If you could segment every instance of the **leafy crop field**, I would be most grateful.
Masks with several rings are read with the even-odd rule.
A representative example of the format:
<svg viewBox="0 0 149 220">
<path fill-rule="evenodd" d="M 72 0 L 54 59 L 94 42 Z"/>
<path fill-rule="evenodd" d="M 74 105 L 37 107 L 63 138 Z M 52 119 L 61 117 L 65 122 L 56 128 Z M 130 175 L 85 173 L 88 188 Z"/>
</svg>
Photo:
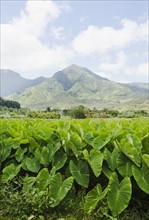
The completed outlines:
<svg viewBox="0 0 149 220">
<path fill-rule="evenodd" d="M 1 120 L 0 125 L 0 216 L 6 219 L 15 219 L 49 219 L 81 219 L 87 220 L 96 219 L 136 219 L 135 215 L 138 213 L 140 219 L 149 219 L 149 138 L 148 119 L 138 118 L 131 120 L 92 120 L 88 119 L 82 120 L 59 120 L 55 121 L 33 120 Z"/>
</svg>

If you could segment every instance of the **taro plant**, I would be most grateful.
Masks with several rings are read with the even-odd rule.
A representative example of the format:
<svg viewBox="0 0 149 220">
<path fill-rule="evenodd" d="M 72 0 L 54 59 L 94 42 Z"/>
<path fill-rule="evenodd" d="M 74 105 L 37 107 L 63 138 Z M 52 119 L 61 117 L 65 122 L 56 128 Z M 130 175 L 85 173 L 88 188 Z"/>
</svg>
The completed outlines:
<svg viewBox="0 0 149 220">
<path fill-rule="evenodd" d="M 84 196 L 83 202 L 84 212 L 90 215 L 94 213 L 101 204 L 106 204 L 109 214 L 114 218 L 120 215 L 128 208 L 135 196 L 135 192 L 140 195 L 144 194 L 144 199 L 148 198 L 149 192 L 149 150 L 148 139 L 149 137 L 146 120 L 140 119 L 129 121 L 125 120 L 119 121 L 109 121 L 103 120 L 97 121 L 87 119 L 80 121 L 48 121 L 36 120 L 32 121 L 2 120 L 0 123 L 0 179 L 3 183 L 15 188 L 13 194 L 22 193 L 22 203 L 27 200 L 27 196 L 31 195 L 29 200 L 33 206 L 37 203 L 38 207 L 34 208 L 34 212 L 38 210 L 42 210 L 39 214 L 53 210 L 61 205 L 69 193 L 73 192 L 77 195 L 82 191 Z M 16 179 L 19 180 L 18 186 L 20 187 L 16 188 Z"/>
</svg>

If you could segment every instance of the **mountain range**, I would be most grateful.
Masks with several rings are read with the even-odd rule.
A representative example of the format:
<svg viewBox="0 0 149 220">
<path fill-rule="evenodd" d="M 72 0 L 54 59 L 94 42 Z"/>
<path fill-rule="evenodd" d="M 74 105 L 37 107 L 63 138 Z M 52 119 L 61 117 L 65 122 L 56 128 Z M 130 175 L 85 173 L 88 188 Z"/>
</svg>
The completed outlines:
<svg viewBox="0 0 149 220">
<path fill-rule="evenodd" d="M 1 80 L 1 96 L 20 102 L 22 107 L 27 107 L 35 109 L 44 109 L 48 107 L 55 108 L 59 108 L 63 109 L 78 105 L 83 105 L 87 106 L 91 108 L 113 108 L 122 106 L 127 105 L 135 105 L 139 103 L 147 103 L 149 90 L 148 83 L 130 83 L 124 84 L 115 82 L 102 77 L 94 73 L 88 69 L 83 67 L 78 66 L 74 64 L 66 68 L 55 73 L 52 77 L 48 78 L 40 77 L 33 80 L 26 79 L 22 77 L 17 73 L 10 70 L 1 70 L 0 74 Z"/>
<path fill-rule="evenodd" d="M 7 96 L 14 93 L 19 93 L 23 91 L 23 90 L 32 86 L 36 86 L 46 80 L 45 79 L 44 77 L 40 77 L 35 79 L 29 79 L 23 78 L 20 74 L 15 72 L 11 70 L 5 69 L 1 69 L 0 72 L 1 87 L 0 92 L 0 96 Z"/>
</svg>

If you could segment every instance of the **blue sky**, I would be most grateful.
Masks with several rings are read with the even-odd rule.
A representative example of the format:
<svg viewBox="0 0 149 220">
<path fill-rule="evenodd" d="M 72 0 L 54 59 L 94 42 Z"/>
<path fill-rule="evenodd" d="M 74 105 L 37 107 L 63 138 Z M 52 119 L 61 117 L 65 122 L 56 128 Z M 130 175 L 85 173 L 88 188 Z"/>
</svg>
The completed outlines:
<svg viewBox="0 0 149 220">
<path fill-rule="evenodd" d="M 33 78 L 41 75 L 49 77 L 55 72 L 68 66 L 74 63 L 88 68 L 94 72 L 102 76 L 118 82 L 148 82 L 148 0 L 139 0 L 93 1 L 58 1 L 36 0 L 15 0 L 1 0 L 1 68 L 11 69 L 18 72 L 23 76 L 29 78 Z"/>
</svg>

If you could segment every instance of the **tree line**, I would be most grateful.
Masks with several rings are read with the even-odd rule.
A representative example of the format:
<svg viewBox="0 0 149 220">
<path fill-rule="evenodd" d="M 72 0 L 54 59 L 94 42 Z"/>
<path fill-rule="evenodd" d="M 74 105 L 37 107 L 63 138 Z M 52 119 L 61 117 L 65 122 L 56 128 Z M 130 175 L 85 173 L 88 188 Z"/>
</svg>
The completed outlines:
<svg viewBox="0 0 149 220">
<path fill-rule="evenodd" d="M 13 108 L 20 109 L 21 107 L 20 103 L 16 101 L 8 100 L 4 100 L 1 96 L 0 99 L 0 106 L 9 108 Z"/>
</svg>

